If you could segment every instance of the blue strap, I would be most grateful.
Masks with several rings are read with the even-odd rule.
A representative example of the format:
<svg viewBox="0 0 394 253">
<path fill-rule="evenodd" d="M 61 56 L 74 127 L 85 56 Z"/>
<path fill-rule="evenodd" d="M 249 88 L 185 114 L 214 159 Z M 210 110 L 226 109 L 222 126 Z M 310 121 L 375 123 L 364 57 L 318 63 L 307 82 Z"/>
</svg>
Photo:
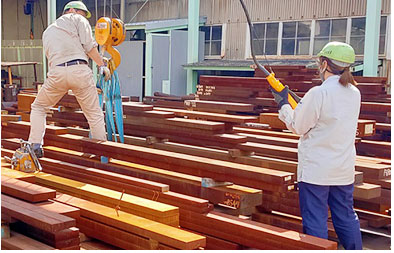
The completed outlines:
<svg viewBox="0 0 394 253">
<path fill-rule="evenodd" d="M 114 96 L 115 110 L 115 114 L 116 124 L 119 136 L 120 142 L 124 143 L 124 139 L 123 122 L 123 117 L 122 102 L 120 86 L 119 77 L 117 72 L 115 69 L 114 74 L 115 79 L 114 88 Z"/>
<path fill-rule="evenodd" d="M 118 134 L 120 142 L 124 143 L 123 118 L 123 113 L 121 95 L 120 85 L 119 78 L 117 71 L 114 71 L 113 75 L 112 75 L 110 80 L 105 81 L 103 76 L 98 80 L 97 87 L 102 90 L 102 94 L 99 94 L 100 107 L 103 108 L 104 104 L 105 118 L 107 133 L 107 139 L 111 141 L 114 139 L 117 143 L 117 134 Z M 115 113 L 115 121 L 114 119 L 113 111 Z M 116 128 L 115 126 L 115 122 L 116 120 Z"/>
</svg>

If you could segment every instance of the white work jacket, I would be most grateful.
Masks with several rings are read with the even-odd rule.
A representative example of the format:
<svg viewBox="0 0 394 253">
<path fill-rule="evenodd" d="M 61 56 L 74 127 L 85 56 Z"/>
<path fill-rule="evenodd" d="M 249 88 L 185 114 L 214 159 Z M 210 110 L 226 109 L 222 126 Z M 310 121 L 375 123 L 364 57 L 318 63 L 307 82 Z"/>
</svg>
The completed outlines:
<svg viewBox="0 0 394 253">
<path fill-rule="evenodd" d="M 80 59 L 88 61 L 87 53 L 91 51 L 93 48 L 99 46 L 93 37 L 91 28 L 87 19 L 81 15 L 76 13 L 69 13 L 63 15 L 60 17 L 44 31 L 42 39 L 44 51 L 48 60 L 49 69 L 57 65 L 73 60 Z"/>
<path fill-rule="evenodd" d="M 340 84 L 338 75 L 328 77 L 322 84 L 309 90 L 301 100 L 294 111 L 287 103 L 279 111 L 279 117 L 293 133 L 301 135 L 298 145 L 298 161 L 297 178 L 298 182 L 303 182 L 320 185 L 348 185 L 354 183 L 355 165 L 356 152 L 355 147 L 355 140 L 357 128 L 357 123 L 359 115 L 361 102 L 361 97 L 360 92 L 357 88 L 350 84 L 346 87 Z"/>
</svg>

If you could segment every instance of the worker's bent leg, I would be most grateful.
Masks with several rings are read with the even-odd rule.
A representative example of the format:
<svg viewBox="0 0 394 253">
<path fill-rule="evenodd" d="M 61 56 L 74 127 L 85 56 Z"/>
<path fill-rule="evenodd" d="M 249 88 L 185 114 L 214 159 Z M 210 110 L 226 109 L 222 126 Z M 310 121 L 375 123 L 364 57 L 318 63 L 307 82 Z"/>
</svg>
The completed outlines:
<svg viewBox="0 0 394 253">
<path fill-rule="evenodd" d="M 327 225 L 328 215 L 328 206 L 327 202 L 329 190 L 329 186 L 321 186 L 307 183 L 303 182 L 298 182 L 299 192 L 299 197 L 301 216 L 302 214 L 303 232 L 306 234 L 326 239 L 328 238 L 328 229 Z"/>
<path fill-rule="evenodd" d="M 105 128 L 104 115 L 102 110 L 99 105 L 99 100 L 97 91 L 96 86 L 94 83 L 93 76 L 91 69 L 86 65 L 75 65 L 69 67 L 69 77 L 71 88 L 77 100 L 81 107 L 90 127 L 92 138 L 100 140 L 106 140 L 106 133 Z"/>
<path fill-rule="evenodd" d="M 331 211 L 333 224 L 336 232 L 341 243 L 345 249 L 350 250 L 362 250 L 362 240 L 359 221 L 358 217 L 353 208 L 353 193 L 354 187 L 352 183 L 351 185 L 341 186 L 331 186 L 330 189 L 328 201 Z"/>
<path fill-rule="evenodd" d="M 60 100 L 68 90 L 66 81 L 65 76 L 65 72 L 63 67 L 55 67 L 48 72 L 47 78 L 44 83 L 44 84 L 39 91 L 36 98 L 32 104 L 31 107 L 30 119 L 31 125 L 30 133 L 28 142 L 32 143 L 42 143 L 45 131 L 46 119 L 46 112 Z"/>
</svg>

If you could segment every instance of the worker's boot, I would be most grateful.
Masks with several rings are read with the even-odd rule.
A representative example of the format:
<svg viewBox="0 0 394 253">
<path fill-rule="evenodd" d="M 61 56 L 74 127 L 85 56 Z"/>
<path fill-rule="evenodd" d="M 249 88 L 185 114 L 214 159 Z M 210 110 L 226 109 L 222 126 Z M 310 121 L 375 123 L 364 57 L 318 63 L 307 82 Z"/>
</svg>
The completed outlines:
<svg viewBox="0 0 394 253">
<path fill-rule="evenodd" d="M 44 151 L 41 144 L 39 143 L 33 143 L 32 145 L 32 149 L 35 154 L 37 158 L 40 158 L 44 156 Z"/>
</svg>

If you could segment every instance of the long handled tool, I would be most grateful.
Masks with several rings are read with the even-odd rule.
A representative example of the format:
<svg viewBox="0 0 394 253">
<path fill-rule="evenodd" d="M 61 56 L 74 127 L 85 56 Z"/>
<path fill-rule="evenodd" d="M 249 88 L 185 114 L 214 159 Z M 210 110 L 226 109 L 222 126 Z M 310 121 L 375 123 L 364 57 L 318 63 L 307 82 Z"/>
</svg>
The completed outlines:
<svg viewBox="0 0 394 253">
<path fill-rule="evenodd" d="M 252 57 L 255 64 L 265 75 L 267 80 L 272 88 L 279 92 L 283 90 L 285 87 L 280 81 L 275 78 L 275 74 L 274 73 L 270 73 L 265 67 L 258 62 L 254 53 L 254 48 L 253 37 L 255 33 L 254 29 L 249 13 L 243 0 L 239 0 L 245 13 L 249 27 L 250 34 L 251 38 L 250 42 L 251 52 Z M 290 93 L 288 95 L 288 100 L 292 108 L 295 109 L 297 105 L 297 103 Z"/>
<path fill-rule="evenodd" d="M 121 57 L 119 51 L 113 47 L 122 43 L 125 38 L 125 31 L 123 22 L 119 19 L 113 18 L 111 19 L 107 17 L 102 17 L 96 22 L 95 35 L 97 43 L 102 46 L 101 51 L 102 56 L 106 50 L 111 56 L 107 63 L 111 73 L 111 78 L 106 82 L 102 76 L 98 81 L 98 87 L 103 91 L 99 94 L 100 104 L 101 106 L 105 105 L 105 118 L 107 130 L 107 136 L 108 140 L 113 140 L 117 141 L 117 134 L 119 137 L 120 142 L 124 143 L 123 115 L 120 86 L 119 76 L 116 70 L 121 61 Z M 114 112 L 115 114 L 115 122 L 114 119 Z"/>
</svg>

